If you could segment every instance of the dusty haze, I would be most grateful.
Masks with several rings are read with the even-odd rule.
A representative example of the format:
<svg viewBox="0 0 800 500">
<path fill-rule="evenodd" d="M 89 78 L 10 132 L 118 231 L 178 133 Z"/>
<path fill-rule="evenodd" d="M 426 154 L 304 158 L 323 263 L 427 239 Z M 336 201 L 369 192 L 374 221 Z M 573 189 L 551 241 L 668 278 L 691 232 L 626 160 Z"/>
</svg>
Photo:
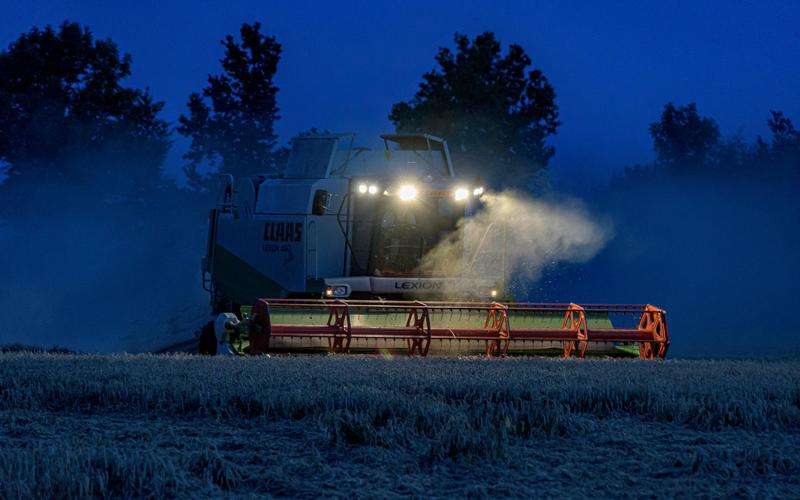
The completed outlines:
<svg viewBox="0 0 800 500">
<path fill-rule="evenodd" d="M 501 278 L 504 267 L 518 280 L 537 281 L 545 267 L 558 262 L 580 263 L 589 260 L 602 248 L 612 235 L 610 223 L 601 224 L 598 217 L 592 217 L 577 199 L 568 199 L 559 201 L 538 199 L 517 191 L 508 190 L 498 193 L 486 193 L 481 198 L 482 205 L 474 215 L 460 220 L 456 229 L 424 256 L 421 268 L 429 275 L 459 276 L 462 271 L 466 276 Z"/>
<path fill-rule="evenodd" d="M 515 271 L 514 290 L 517 300 L 548 301 L 651 303 L 667 308 L 673 342 L 670 355 L 735 356 L 799 353 L 800 265 L 800 206 L 796 182 L 714 182 L 664 179 L 620 188 L 602 188 L 584 198 L 585 205 L 574 201 L 552 201 L 511 193 L 488 196 L 484 210 L 463 225 L 471 236 L 500 230 L 498 221 L 509 220 L 509 261 Z M 187 339 L 208 314 L 207 297 L 199 283 L 199 259 L 204 252 L 207 206 L 189 204 L 168 196 L 133 206 L 101 205 L 90 197 L 72 195 L 70 188 L 60 188 L 41 205 L 47 209 L 40 216 L 19 218 L 0 225 L 0 344 L 18 342 L 44 346 L 59 345 L 86 351 L 142 351 Z M 459 240 L 450 237 L 430 255 L 425 265 L 447 268 Z M 473 269 L 496 267 L 503 248 L 494 243 L 486 252 L 473 255 Z"/>
</svg>

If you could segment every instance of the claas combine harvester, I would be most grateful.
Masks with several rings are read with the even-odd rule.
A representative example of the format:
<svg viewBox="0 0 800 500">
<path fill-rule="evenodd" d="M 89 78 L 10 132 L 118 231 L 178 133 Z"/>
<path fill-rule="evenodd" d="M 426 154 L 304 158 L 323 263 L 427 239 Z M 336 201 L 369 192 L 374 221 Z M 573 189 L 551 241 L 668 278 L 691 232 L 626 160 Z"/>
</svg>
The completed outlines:
<svg viewBox="0 0 800 500">
<path fill-rule="evenodd" d="M 383 135 L 385 149 L 354 148 L 352 134 L 313 135 L 294 140 L 286 169 L 280 176 L 223 177 L 218 203 L 210 212 L 207 253 L 202 262 L 203 287 L 210 293 L 215 318 L 203 328 L 199 338 L 200 353 L 230 352 L 240 354 L 325 350 L 335 353 L 374 351 L 412 355 L 478 353 L 493 356 L 540 351 L 580 357 L 588 353 L 633 355 L 645 358 L 664 358 L 669 344 L 665 312 L 651 305 L 563 304 L 516 303 L 509 301 L 506 287 L 510 270 L 505 243 L 509 224 L 493 224 L 477 233 L 461 221 L 480 211 L 485 192 L 479 181 L 467 182 L 456 177 L 445 140 L 426 134 Z M 425 265 L 427 255 L 446 238 L 457 242 L 458 255 L 444 269 Z"/>
</svg>

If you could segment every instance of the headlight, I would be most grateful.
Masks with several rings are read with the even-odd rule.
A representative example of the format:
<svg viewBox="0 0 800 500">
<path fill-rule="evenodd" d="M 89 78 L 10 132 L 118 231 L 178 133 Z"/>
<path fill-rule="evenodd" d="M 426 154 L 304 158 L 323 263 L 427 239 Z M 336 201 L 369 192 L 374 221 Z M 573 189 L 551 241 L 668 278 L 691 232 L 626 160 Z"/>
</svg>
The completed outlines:
<svg viewBox="0 0 800 500">
<path fill-rule="evenodd" d="M 364 194 L 368 192 L 368 188 L 367 184 L 366 184 L 363 183 L 359 184 L 357 189 L 360 194 Z"/>
<path fill-rule="evenodd" d="M 370 195 L 374 195 L 377 194 L 378 190 L 378 186 L 373 184 L 368 187 L 368 191 Z"/>
<path fill-rule="evenodd" d="M 467 188 L 464 187 L 460 187 L 454 190 L 454 198 L 456 201 L 460 201 L 464 200 L 469 196 L 469 192 Z"/>
<path fill-rule="evenodd" d="M 481 186 L 473 189 L 473 195 L 477 197 L 478 196 L 482 195 L 484 192 L 484 188 Z"/>
<path fill-rule="evenodd" d="M 349 295 L 348 291 L 348 287 L 344 285 L 337 285 L 333 286 L 326 287 L 325 294 L 326 297 L 346 297 Z"/>
<path fill-rule="evenodd" d="M 398 195 L 401 201 L 407 201 L 414 200 L 417 195 L 417 188 L 412 185 L 402 185 L 398 191 Z"/>
</svg>

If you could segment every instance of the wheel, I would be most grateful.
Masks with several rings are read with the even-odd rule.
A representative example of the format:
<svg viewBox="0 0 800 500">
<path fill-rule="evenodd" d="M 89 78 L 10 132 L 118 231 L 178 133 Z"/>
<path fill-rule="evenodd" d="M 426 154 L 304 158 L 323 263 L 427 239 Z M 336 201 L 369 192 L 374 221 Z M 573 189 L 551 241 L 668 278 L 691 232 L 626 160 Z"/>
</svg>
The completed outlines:
<svg viewBox="0 0 800 500">
<path fill-rule="evenodd" d="M 198 350 L 199 354 L 213 356 L 217 354 L 217 342 L 213 320 L 205 324 L 201 330 L 201 333 L 198 340 Z"/>
</svg>

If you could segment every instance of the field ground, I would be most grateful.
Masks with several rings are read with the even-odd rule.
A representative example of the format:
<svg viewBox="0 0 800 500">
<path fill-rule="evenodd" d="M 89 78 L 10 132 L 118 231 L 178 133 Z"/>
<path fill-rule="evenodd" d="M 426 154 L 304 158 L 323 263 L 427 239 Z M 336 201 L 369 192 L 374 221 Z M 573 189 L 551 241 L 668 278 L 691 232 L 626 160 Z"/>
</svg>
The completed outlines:
<svg viewBox="0 0 800 500">
<path fill-rule="evenodd" d="M 76 495 L 125 496 L 247 496 L 254 493 L 278 496 L 597 496 L 695 496 L 699 495 L 800 496 L 800 361 L 596 360 L 574 361 L 529 358 L 497 359 L 419 359 L 336 356 L 249 358 L 178 356 L 92 356 L 40 354 L 4 354 L 0 356 L 0 498 Z"/>
</svg>

